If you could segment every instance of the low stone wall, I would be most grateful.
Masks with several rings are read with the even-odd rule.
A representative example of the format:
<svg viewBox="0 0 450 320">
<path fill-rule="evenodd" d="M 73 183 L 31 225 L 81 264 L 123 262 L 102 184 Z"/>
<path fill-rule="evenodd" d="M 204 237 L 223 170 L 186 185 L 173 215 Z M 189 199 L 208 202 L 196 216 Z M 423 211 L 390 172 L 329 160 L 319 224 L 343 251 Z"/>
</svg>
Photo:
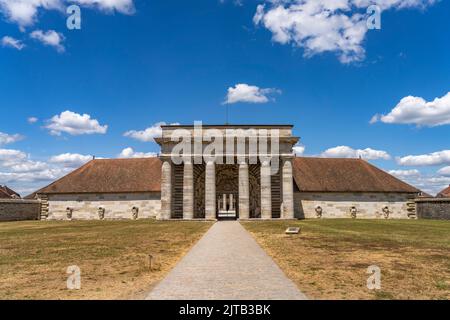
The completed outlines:
<svg viewBox="0 0 450 320">
<path fill-rule="evenodd" d="M 408 201 L 413 201 L 414 197 L 410 194 L 396 193 L 331 193 L 309 192 L 296 192 L 294 195 L 295 217 L 300 219 L 307 218 L 318 218 L 316 209 L 319 205 L 322 210 L 322 218 L 351 218 L 351 208 L 355 206 L 356 212 L 356 218 L 366 218 L 371 219 L 380 218 L 384 219 L 385 215 L 383 209 L 387 206 L 389 213 L 389 218 L 399 219 L 403 218 L 408 219 Z"/>
<path fill-rule="evenodd" d="M 425 198 L 421 199 L 416 199 L 416 209 L 417 215 L 419 219 L 435 219 L 450 220 L 450 198 Z"/>
<path fill-rule="evenodd" d="M 133 219 L 133 207 L 139 208 L 138 219 L 143 218 L 154 218 L 160 213 L 160 193 L 123 193 L 119 194 L 68 194 L 48 195 L 48 220 L 67 220 L 67 208 L 72 209 L 72 220 L 99 220 L 99 207 L 104 208 L 104 219 Z"/>
<path fill-rule="evenodd" d="M 0 202 L 0 221 L 14 221 L 31 220 L 35 220 L 39 219 L 40 207 L 40 202 L 35 200 L 8 199 L 2 199 Z"/>
</svg>

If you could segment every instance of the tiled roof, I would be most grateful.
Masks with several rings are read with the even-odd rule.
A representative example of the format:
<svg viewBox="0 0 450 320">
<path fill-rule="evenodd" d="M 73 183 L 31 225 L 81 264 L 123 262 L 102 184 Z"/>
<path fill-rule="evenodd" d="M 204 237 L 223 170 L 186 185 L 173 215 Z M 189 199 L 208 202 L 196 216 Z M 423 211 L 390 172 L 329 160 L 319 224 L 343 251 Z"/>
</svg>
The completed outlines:
<svg viewBox="0 0 450 320">
<path fill-rule="evenodd" d="M 392 192 L 419 193 L 419 190 L 381 170 L 361 159 L 341 159 L 297 157 L 293 161 L 294 179 L 299 191 L 310 192 Z M 157 158 L 143 158 L 141 159 L 105 159 L 93 160 L 71 173 L 37 192 L 43 194 L 74 193 L 112 193 L 145 192 L 161 192 L 161 161 Z"/>
<path fill-rule="evenodd" d="M 446 198 L 450 198 L 450 186 L 448 187 L 440 192 L 439 192 L 437 196 L 440 197 Z"/>
<path fill-rule="evenodd" d="M 16 192 L 13 190 L 9 188 L 5 185 L 5 186 L 0 185 L 0 198 L 3 199 L 16 198 L 20 198 L 20 195 Z"/>
<path fill-rule="evenodd" d="M 300 191 L 311 192 L 394 192 L 417 193 L 421 191 L 387 173 L 370 164 L 366 161 L 361 159 L 314 158 L 310 157 L 298 157 L 293 160 L 294 178 L 299 190 Z"/>
<path fill-rule="evenodd" d="M 145 192 L 159 192 L 161 181 L 161 161 L 157 158 L 142 158 L 138 159 L 101 159 L 93 160 L 76 170 L 35 193 L 42 194 L 73 193 L 112 193 Z"/>
</svg>

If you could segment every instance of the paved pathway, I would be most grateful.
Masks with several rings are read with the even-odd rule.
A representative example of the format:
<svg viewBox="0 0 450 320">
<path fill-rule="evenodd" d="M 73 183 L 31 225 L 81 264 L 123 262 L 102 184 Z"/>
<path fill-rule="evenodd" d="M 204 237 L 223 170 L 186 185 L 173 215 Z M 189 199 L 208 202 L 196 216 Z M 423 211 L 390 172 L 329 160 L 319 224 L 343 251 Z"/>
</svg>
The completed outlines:
<svg viewBox="0 0 450 320">
<path fill-rule="evenodd" d="M 305 295 L 299 291 L 293 282 L 289 280 L 274 262 L 255 241 L 249 233 L 236 221 L 230 222 L 216 222 L 202 238 L 161 282 L 148 294 L 147 299 L 188 300 L 195 299 L 216 300 L 226 300 L 231 299 L 242 300 L 246 299 L 251 300 L 271 299 L 278 300 L 291 300 L 306 299 Z"/>
</svg>

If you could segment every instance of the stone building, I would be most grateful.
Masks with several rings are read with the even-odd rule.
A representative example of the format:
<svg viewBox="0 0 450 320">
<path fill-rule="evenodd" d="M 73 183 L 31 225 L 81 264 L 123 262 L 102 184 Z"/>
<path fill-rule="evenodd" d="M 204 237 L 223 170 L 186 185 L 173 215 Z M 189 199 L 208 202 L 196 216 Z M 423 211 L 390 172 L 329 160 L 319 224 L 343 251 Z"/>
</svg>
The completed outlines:
<svg viewBox="0 0 450 320">
<path fill-rule="evenodd" d="M 0 199 L 21 199 L 20 194 L 19 194 L 5 185 L 0 185 Z"/>
<path fill-rule="evenodd" d="M 437 194 L 437 197 L 440 198 L 450 198 L 450 186 L 446 188 Z"/>
<path fill-rule="evenodd" d="M 41 219 L 130 219 L 154 217 L 161 219 L 278 219 L 311 218 L 405 218 L 413 216 L 414 199 L 420 191 L 361 159 L 333 159 L 294 157 L 293 146 L 300 140 L 292 135 L 292 125 L 232 126 L 202 126 L 162 126 L 162 136 L 155 141 L 162 147 L 158 158 L 94 160 L 35 193 L 42 202 Z"/>
</svg>

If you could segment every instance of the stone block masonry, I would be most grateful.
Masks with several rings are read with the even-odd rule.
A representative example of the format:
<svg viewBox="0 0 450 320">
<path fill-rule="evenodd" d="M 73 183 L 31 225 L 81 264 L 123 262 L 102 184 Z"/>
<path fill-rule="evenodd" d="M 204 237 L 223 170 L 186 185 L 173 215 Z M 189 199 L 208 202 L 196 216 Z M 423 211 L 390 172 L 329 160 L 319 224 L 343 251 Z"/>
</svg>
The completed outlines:
<svg viewBox="0 0 450 320">
<path fill-rule="evenodd" d="M 351 218 L 351 210 L 353 206 L 356 210 L 356 218 L 364 218 L 368 219 L 385 218 L 385 212 L 383 211 L 387 206 L 389 213 L 388 218 L 401 219 L 408 219 L 408 202 L 413 200 L 412 194 L 398 193 L 341 193 L 311 192 L 303 192 L 294 194 L 295 204 L 295 218 L 318 218 L 317 208 L 320 207 L 321 211 L 321 218 Z"/>
<path fill-rule="evenodd" d="M 426 198 L 422 199 L 416 199 L 416 207 L 417 215 L 419 219 L 431 219 L 450 220 L 450 198 Z"/>
<path fill-rule="evenodd" d="M 40 209 L 40 201 L 34 200 L 8 199 L 3 200 L 3 198 L 0 202 L 0 221 L 14 221 L 35 220 L 39 219 Z"/>
<path fill-rule="evenodd" d="M 121 193 L 116 194 L 68 194 L 48 195 L 48 220 L 68 220 L 68 207 L 71 211 L 71 219 L 76 220 L 100 220 L 99 208 L 104 208 L 104 219 L 134 219 L 133 212 L 133 208 L 138 208 L 137 219 L 146 218 L 154 218 L 160 213 L 161 207 L 160 193 Z"/>
</svg>

